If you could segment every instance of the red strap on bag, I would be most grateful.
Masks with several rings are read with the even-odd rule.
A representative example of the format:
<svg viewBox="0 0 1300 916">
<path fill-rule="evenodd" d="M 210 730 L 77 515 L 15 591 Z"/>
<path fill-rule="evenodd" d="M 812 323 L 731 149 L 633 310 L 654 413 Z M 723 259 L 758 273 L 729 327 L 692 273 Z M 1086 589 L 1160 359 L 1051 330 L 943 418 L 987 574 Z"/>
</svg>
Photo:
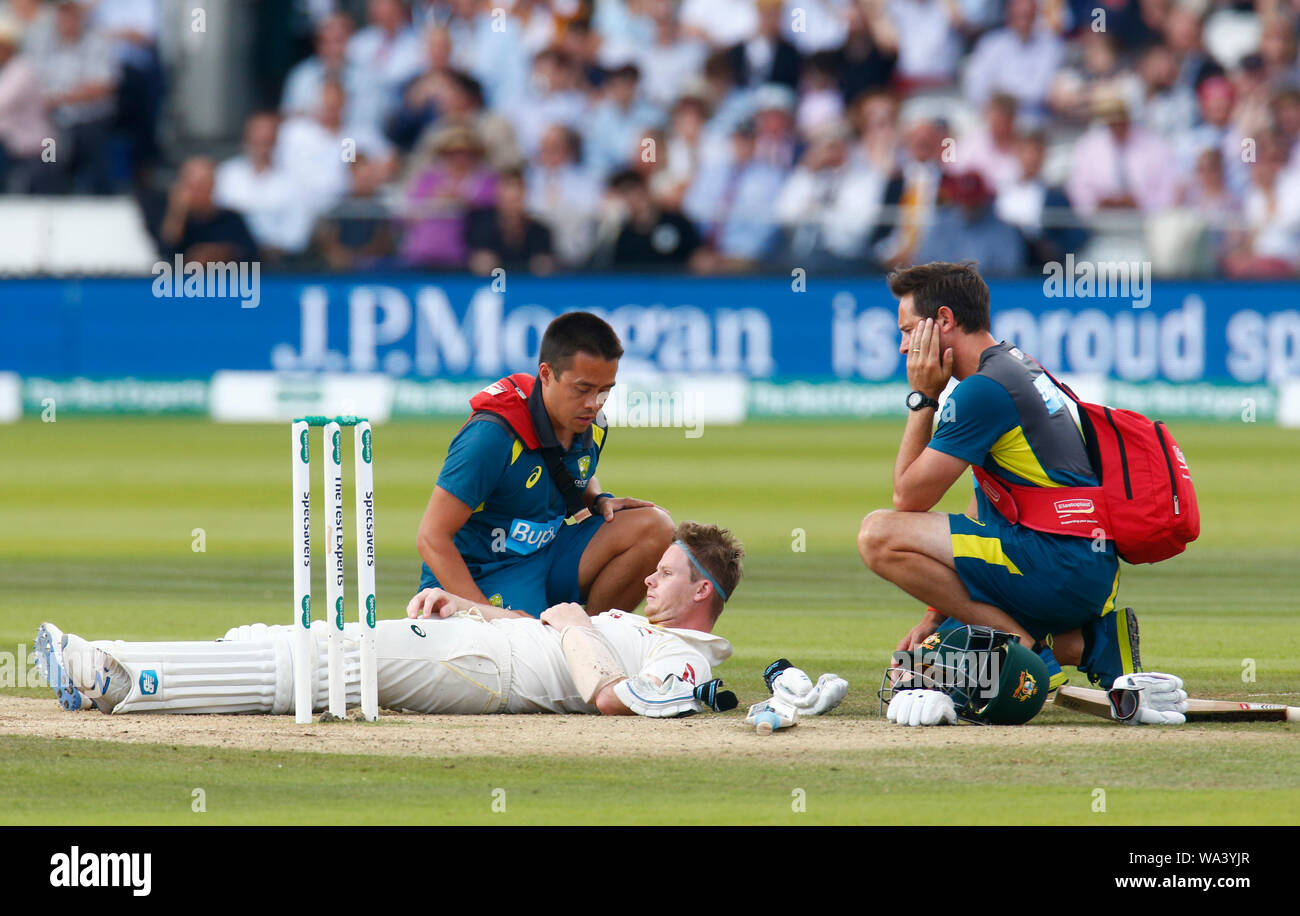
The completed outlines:
<svg viewBox="0 0 1300 916">
<path fill-rule="evenodd" d="M 1101 484 L 1095 487 L 1034 487 L 1003 482 L 979 467 L 972 469 L 990 504 L 1009 522 L 1043 532 L 1113 541 L 1118 555 L 1129 563 L 1153 563 L 1175 556 L 1200 535 L 1200 516 L 1186 458 L 1163 421 L 1153 421 L 1139 413 L 1083 402 L 1069 388 L 1047 373 L 1052 382 L 1076 404 L 1089 459 Z"/>
<path fill-rule="evenodd" d="M 505 377 L 487 386 L 472 397 L 469 402 L 472 412 L 485 411 L 502 417 L 527 448 L 535 450 L 541 447 L 528 406 L 528 400 L 535 382 L 535 377 L 527 373 L 516 373 Z"/>
</svg>

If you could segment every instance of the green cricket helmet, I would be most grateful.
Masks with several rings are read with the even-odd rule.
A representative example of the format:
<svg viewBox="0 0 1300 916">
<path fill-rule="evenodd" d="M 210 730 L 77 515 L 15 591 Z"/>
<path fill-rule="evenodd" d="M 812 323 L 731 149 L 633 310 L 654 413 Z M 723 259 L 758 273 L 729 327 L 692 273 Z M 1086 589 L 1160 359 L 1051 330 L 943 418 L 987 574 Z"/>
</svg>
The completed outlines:
<svg viewBox="0 0 1300 916">
<path fill-rule="evenodd" d="M 886 670 L 878 693 L 883 711 L 896 692 L 909 689 L 939 690 L 951 696 L 958 717 L 974 723 L 1010 725 L 1028 722 L 1042 707 L 1047 694 L 1048 676 L 1045 664 L 1039 656 L 1022 645 L 1016 635 L 981 626 L 966 625 L 932 635 L 913 652 L 895 652 L 895 665 Z"/>
</svg>

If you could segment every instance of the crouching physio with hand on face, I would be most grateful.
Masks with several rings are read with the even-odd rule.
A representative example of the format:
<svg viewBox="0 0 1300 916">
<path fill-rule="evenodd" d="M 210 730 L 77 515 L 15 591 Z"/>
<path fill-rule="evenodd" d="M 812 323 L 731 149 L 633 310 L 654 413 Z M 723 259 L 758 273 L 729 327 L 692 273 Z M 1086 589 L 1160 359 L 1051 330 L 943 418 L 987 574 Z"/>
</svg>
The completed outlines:
<svg viewBox="0 0 1300 916">
<path fill-rule="evenodd" d="M 532 713 L 638 714 L 651 717 L 672 717 L 735 706 L 734 694 L 722 690 L 713 670 L 732 654 L 729 641 L 711 632 L 743 573 L 743 545 L 725 529 L 687 521 L 675 528 L 675 538 L 646 579 L 645 616 L 616 610 L 591 616 L 577 603 L 554 604 L 536 619 L 451 594 L 440 588 L 425 588 L 408 604 L 406 620 L 379 620 L 376 629 L 379 704 L 387 709 L 434 714 Z M 37 633 L 41 664 L 64 709 L 97 708 L 102 712 L 239 713 L 283 714 L 293 711 L 293 627 L 258 624 L 234 628 L 221 640 L 202 642 L 89 641 L 47 623 Z M 318 713 L 328 707 L 326 628 L 324 622 L 313 623 L 313 706 Z M 358 625 L 350 623 L 345 634 L 346 676 L 349 706 L 360 703 Z"/>
</svg>

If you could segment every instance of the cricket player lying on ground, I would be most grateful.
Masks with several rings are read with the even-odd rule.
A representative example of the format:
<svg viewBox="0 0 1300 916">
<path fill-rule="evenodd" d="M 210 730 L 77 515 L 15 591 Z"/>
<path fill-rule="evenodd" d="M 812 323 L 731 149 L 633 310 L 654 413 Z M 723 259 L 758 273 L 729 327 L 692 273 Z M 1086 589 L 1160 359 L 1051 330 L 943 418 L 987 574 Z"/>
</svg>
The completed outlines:
<svg viewBox="0 0 1300 916">
<path fill-rule="evenodd" d="M 653 717 L 671 717 L 736 706 L 734 694 L 720 690 L 713 669 L 732 654 L 729 642 L 711 632 L 743 572 L 743 546 L 727 530 L 686 521 L 647 579 L 646 616 L 612 610 L 592 617 L 577 603 L 554 604 L 535 620 L 434 588 L 422 590 L 409 603 L 407 620 L 381 620 L 376 627 L 378 699 L 388 709 L 435 714 L 532 713 L 638 714 Z M 103 712 L 240 713 L 284 714 L 293 711 L 293 627 L 257 624 L 231 629 L 222 640 L 207 642 L 91 642 L 46 623 L 37 632 L 38 663 L 65 709 L 96 707 Z M 328 708 L 326 624 L 318 620 L 311 629 L 315 637 L 314 710 Z M 360 703 L 358 631 L 350 623 L 345 640 L 348 705 Z"/>
</svg>

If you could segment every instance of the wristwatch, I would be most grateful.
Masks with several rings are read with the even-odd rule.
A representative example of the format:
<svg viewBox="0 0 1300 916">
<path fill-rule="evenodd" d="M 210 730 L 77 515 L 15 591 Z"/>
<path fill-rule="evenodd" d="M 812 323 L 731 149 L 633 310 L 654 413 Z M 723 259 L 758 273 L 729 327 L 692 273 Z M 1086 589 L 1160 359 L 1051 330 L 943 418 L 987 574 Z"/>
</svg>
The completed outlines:
<svg viewBox="0 0 1300 916">
<path fill-rule="evenodd" d="M 913 411 L 917 411 L 925 407 L 930 407 L 938 410 L 939 402 L 935 399 L 930 397 L 917 390 L 913 390 L 907 397 L 906 402 L 908 408 Z"/>
</svg>

